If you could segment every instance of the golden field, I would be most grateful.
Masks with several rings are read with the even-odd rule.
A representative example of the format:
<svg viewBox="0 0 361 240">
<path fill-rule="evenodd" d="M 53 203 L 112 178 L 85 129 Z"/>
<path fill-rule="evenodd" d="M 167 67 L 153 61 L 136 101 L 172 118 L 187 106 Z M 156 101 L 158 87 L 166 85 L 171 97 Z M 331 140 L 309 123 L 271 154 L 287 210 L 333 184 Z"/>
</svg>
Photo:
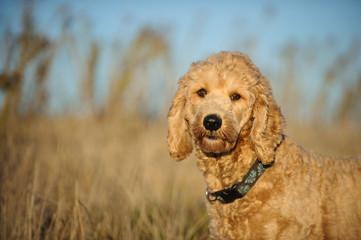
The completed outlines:
<svg viewBox="0 0 361 240">
<path fill-rule="evenodd" d="M 166 146 L 166 124 L 149 123 L 133 118 L 129 119 L 119 118 L 82 120 L 69 118 L 53 120 L 47 119 L 23 119 L 12 122 L 7 130 L 7 136 L 1 150 L 1 223 L 0 239 L 181 239 L 204 238 L 207 234 L 207 220 L 202 201 L 204 186 L 201 175 L 196 169 L 194 158 L 177 164 L 168 157 Z"/>
<path fill-rule="evenodd" d="M 179 163 L 171 159 L 168 155 L 166 144 L 167 127 L 166 118 L 158 121 L 146 121 L 136 116 L 119 117 L 118 116 L 85 119 L 73 118 L 63 118 L 51 119 L 46 117 L 11 119 L 1 146 L 1 194 L 0 239 L 205 239 L 207 235 L 207 218 L 204 205 L 204 191 L 205 187 L 201 174 L 197 169 L 194 156 Z M 316 128 L 299 126 L 288 129 L 289 134 L 306 146 L 325 153 L 340 154 L 360 154 L 361 133 L 360 129 L 342 127 Z"/>
</svg>

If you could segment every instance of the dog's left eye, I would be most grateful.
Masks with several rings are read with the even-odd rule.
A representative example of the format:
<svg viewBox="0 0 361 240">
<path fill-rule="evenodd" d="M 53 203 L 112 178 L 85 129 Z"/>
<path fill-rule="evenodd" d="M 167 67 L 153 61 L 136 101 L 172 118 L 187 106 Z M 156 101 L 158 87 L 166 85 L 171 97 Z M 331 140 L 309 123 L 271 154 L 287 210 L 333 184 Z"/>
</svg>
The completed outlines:
<svg viewBox="0 0 361 240">
<path fill-rule="evenodd" d="M 238 94 L 234 94 L 230 96 L 230 98 L 232 101 L 236 101 L 240 99 L 242 97 Z"/>
</svg>

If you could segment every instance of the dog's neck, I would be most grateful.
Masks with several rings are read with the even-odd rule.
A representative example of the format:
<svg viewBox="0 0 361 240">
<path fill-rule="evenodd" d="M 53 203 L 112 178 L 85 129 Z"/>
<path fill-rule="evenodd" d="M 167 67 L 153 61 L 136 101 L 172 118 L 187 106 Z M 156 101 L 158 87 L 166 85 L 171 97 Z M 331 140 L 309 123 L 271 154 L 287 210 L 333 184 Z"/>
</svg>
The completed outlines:
<svg viewBox="0 0 361 240">
<path fill-rule="evenodd" d="M 227 153 L 223 154 L 214 155 L 206 154 L 196 145 L 196 153 L 198 160 L 197 165 L 199 169 L 203 172 L 209 192 L 215 192 L 230 187 L 234 184 L 242 180 L 256 159 L 256 154 L 249 138 L 249 134 L 245 134 L 241 132 L 235 147 L 233 150 Z"/>
</svg>

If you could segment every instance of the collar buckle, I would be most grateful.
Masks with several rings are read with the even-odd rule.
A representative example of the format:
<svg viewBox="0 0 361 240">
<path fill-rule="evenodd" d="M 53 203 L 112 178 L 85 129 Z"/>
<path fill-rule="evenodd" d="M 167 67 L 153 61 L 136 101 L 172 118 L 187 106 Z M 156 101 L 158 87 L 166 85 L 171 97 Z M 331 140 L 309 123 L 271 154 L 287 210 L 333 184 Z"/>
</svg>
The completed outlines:
<svg viewBox="0 0 361 240">
<path fill-rule="evenodd" d="M 218 191 L 213 193 L 210 193 L 208 194 L 214 197 L 212 200 L 213 201 L 217 200 L 224 204 L 230 203 L 239 198 L 241 198 L 245 195 L 242 195 L 238 190 L 238 189 L 241 183 L 240 182 L 235 184 L 232 187 Z M 210 199 L 210 197 L 207 198 Z"/>
</svg>

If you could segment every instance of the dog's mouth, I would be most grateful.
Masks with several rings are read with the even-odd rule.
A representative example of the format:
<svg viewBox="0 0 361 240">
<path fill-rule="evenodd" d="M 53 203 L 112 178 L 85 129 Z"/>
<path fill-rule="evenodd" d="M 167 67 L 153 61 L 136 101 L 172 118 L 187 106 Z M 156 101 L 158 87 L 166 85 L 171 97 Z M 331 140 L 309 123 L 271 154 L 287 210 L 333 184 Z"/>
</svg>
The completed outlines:
<svg viewBox="0 0 361 240">
<path fill-rule="evenodd" d="M 217 154 L 221 153 L 226 152 L 233 148 L 236 141 L 236 139 L 232 139 L 226 138 L 221 134 L 217 132 L 208 132 L 201 137 L 196 139 L 196 144 L 198 144 L 204 152 L 209 153 L 213 153 Z"/>
<path fill-rule="evenodd" d="M 212 131 L 211 133 L 206 135 L 205 138 L 207 138 L 209 140 L 219 140 L 219 138 L 220 137 L 216 136 L 215 135 Z"/>
<path fill-rule="evenodd" d="M 236 137 L 235 139 L 230 139 L 220 135 L 221 134 L 208 134 L 203 137 L 203 140 L 206 140 L 214 142 L 220 141 L 221 142 L 227 142 L 231 144 L 235 142 L 236 141 Z"/>
</svg>

